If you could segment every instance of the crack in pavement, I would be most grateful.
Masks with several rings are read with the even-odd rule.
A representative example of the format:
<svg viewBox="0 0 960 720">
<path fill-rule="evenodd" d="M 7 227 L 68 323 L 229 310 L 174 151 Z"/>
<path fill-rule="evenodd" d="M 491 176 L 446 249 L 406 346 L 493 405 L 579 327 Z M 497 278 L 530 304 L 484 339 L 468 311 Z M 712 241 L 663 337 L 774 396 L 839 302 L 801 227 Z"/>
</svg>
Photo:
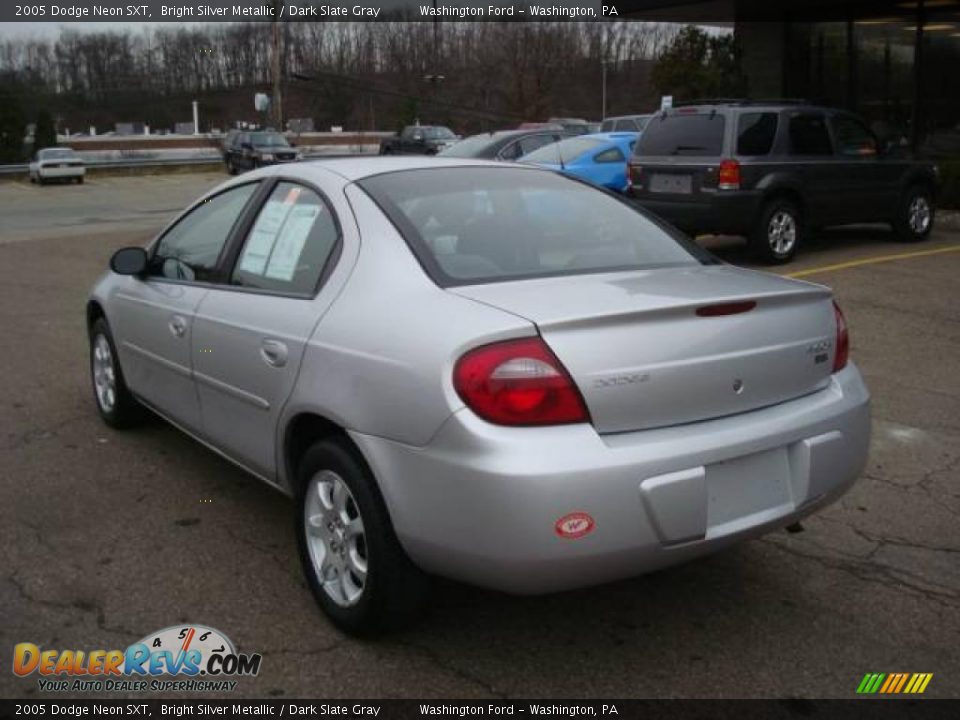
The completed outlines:
<svg viewBox="0 0 960 720">
<path fill-rule="evenodd" d="M 101 631 L 137 639 L 143 637 L 142 633 L 131 630 L 121 625 L 107 625 L 105 612 L 99 604 L 81 600 L 74 600 L 69 602 L 59 601 L 32 595 L 27 590 L 24 582 L 19 579 L 16 572 L 6 576 L 5 580 L 14 586 L 23 600 L 45 607 L 71 612 L 94 613 L 96 625 Z"/>
<path fill-rule="evenodd" d="M 858 580 L 869 583 L 876 584 L 891 590 L 894 585 L 904 588 L 945 608 L 952 610 L 960 609 L 960 603 L 949 602 L 958 598 L 956 591 L 900 569 L 883 564 L 866 561 L 859 557 L 838 551 L 847 558 L 853 559 L 835 558 L 805 552 L 770 538 L 759 538 L 760 542 L 796 557 L 814 562 L 830 569 L 845 573 Z M 933 586 L 943 587 L 946 591 L 942 592 L 920 585 L 915 581 L 921 581 Z"/>
<path fill-rule="evenodd" d="M 467 671 L 448 662 L 444 662 L 432 649 L 411 642 L 394 640 L 393 644 L 412 651 L 439 669 L 455 677 L 475 685 L 479 687 L 492 696 L 502 699 L 508 698 L 507 693 L 498 690 L 494 685 Z"/>
</svg>

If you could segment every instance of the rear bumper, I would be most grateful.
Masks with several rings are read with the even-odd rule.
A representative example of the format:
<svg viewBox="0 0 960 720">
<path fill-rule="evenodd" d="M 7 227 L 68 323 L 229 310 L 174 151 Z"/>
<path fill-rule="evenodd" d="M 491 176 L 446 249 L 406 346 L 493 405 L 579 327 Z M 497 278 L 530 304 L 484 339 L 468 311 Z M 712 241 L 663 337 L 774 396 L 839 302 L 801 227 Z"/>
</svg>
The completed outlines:
<svg viewBox="0 0 960 720">
<path fill-rule="evenodd" d="M 747 190 L 733 191 L 700 192 L 693 196 L 665 196 L 644 191 L 630 190 L 629 195 L 642 206 L 677 227 L 687 232 L 744 235 L 748 234 L 753 226 L 762 201 L 761 192 Z"/>
<path fill-rule="evenodd" d="M 869 394 L 852 363 L 822 391 L 779 405 L 730 417 L 669 428 L 600 436 L 588 425 L 517 429 L 491 426 L 464 409 L 452 415 L 428 446 L 417 448 L 362 434 L 352 433 L 379 481 L 399 538 L 413 561 L 427 571 L 492 588 L 526 594 L 556 591 L 629 577 L 689 559 L 788 524 L 836 499 L 850 487 L 865 465 L 870 433 Z M 587 512 L 596 524 L 591 532 L 574 540 L 557 534 L 556 520 L 575 512 Z"/>
<path fill-rule="evenodd" d="M 41 167 L 37 170 L 39 177 L 46 178 L 81 177 L 85 176 L 85 166 L 70 166 L 68 167 Z"/>
</svg>

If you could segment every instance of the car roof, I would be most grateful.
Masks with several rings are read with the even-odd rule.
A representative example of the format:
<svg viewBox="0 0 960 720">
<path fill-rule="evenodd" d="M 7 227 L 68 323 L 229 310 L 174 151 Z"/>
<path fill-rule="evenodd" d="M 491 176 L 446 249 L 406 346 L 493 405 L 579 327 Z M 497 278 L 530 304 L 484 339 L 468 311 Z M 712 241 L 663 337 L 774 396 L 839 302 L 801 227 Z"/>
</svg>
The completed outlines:
<svg viewBox="0 0 960 720">
<path fill-rule="evenodd" d="M 647 118 L 652 117 L 653 113 L 639 113 L 637 114 L 633 114 L 617 116 L 609 116 L 604 118 L 603 122 L 622 120 L 626 119 Z"/>
<path fill-rule="evenodd" d="M 326 170 L 336 174 L 351 182 L 384 173 L 397 171 L 443 167 L 467 167 L 471 166 L 505 168 L 516 167 L 514 164 L 469 158 L 451 158 L 431 156 L 373 156 L 320 159 L 288 165 L 271 167 L 283 167 L 283 175 L 294 176 L 301 174 L 307 179 L 314 170 Z"/>
</svg>

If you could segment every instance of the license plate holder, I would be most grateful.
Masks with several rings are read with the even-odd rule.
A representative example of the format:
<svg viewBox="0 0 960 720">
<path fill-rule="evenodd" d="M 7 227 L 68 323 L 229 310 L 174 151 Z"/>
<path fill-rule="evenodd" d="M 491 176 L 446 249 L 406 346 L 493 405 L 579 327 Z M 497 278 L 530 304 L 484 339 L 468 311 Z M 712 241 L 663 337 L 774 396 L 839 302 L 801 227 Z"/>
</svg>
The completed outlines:
<svg viewBox="0 0 960 720">
<path fill-rule="evenodd" d="M 692 176 L 688 174 L 670 173 L 653 173 L 650 178 L 649 187 L 650 192 L 657 193 L 686 194 L 692 194 Z"/>
</svg>

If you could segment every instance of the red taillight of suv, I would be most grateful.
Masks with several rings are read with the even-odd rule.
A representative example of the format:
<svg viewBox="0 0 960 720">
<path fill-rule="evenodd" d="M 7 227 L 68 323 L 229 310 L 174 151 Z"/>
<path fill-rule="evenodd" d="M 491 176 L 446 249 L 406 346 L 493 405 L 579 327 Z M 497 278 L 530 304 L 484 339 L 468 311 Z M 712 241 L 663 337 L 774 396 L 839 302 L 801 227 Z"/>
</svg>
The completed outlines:
<svg viewBox="0 0 960 720">
<path fill-rule="evenodd" d="M 736 190 L 740 189 L 741 179 L 741 168 L 740 163 L 736 160 L 726 159 L 721 161 L 719 168 L 718 181 L 718 186 L 720 190 Z"/>
<path fill-rule="evenodd" d="M 535 426 L 589 422 L 589 415 L 580 393 L 564 367 L 540 337 L 500 342 L 479 347 L 464 354 L 456 363 L 453 374 L 454 387 L 464 402 L 480 417 L 492 423 L 513 426 Z"/>
<path fill-rule="evenodd" d="M 849 335 L 845 318 L 838 304 L 834 300 L 833 304 L 836 323 L 836 344 L 835 356 L 833 366 L 833 372 L 837 372 L 843 369 L 847 365 L 849 358 Z"/>
</svg>

